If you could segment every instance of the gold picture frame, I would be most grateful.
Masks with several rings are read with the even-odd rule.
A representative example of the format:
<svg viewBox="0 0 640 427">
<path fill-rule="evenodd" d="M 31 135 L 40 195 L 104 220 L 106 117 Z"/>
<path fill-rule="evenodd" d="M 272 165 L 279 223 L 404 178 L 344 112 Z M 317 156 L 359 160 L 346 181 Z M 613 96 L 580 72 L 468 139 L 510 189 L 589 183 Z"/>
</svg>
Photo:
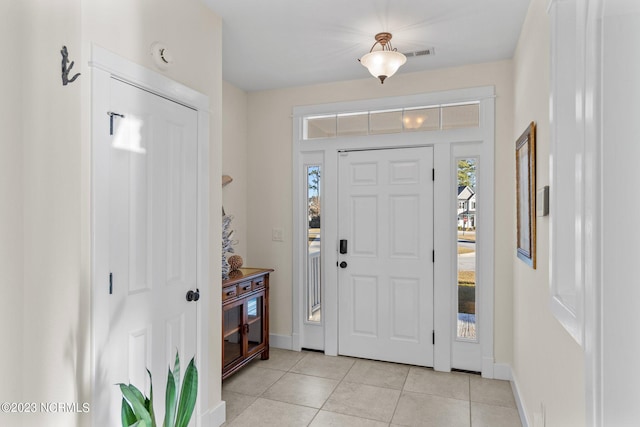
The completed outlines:
<svg viewBox="0 0 640 427">
<path fill-rule="evenodd" d="M 535 146 L 536 132 L 536 127 L 535 122 L 531 122 L 527 128 L 517 140 L 515 153 L 516 161 L 516 192 L 517 214 L 517 257 L 534 269 L 536 268 L 536 166 L 535 160 L 536 156 Z"/>
</svg>

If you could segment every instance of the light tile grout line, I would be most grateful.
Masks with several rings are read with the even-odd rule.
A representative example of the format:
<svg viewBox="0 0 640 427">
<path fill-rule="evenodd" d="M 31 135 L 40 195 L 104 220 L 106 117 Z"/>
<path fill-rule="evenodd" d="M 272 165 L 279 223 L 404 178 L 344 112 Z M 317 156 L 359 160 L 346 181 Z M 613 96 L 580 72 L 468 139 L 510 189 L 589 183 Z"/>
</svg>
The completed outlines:
<svg viewBox="0 0 640 427">
<path fill-rule="evenodd" d="M 310 375 L 300 374 L 292 371 L 292 369 L 304 360 L 310 353 L 301 352 L 305 354 L 295 363 L 290 367 L 284 370 L 278 370 L 285 373 L 277 380 L 270 386 L 261 393 L 257 398 L 261 398 L 268 401 L 283 403 L 291 405 L 299 406 L 316 410 L 316 412 L 313 417 L 307 425 L 308 426 L 313 423 L 313 422 L 319 413 L 322 407 L 321 408 L 317 408 L 305 405 L 286 402 L 275 400 L 264 396 L 265 393 L 278 382 L 288 373 L 291 373 L 297 375 L 303 375 L 318 378 L 323 378 L 319 377 Z M 266 367 L 258 367 L 261 369 L 266 369 L 277 370 L 279 369 L 275 369 Z"/>
<path fill-rule="evenodd" d="M 335 389 L 339 386 L 340 382 L 338 382 L 338 383 L 331 393 L 319 408 L 317 408 L 317 412 L 311 420 L 306 426 L 310 426 L 314 421 L 326 403 L 326 402 L 335 391 Z M 306 358 L 309 353 L 306 353 L 308 354 L 301 358 L 299 362 L 294 365 L 291 369 L 296 366 L 305 358 Z"/>
<path fill-rule="evenodd" d="M 318 411 L 312 420 L 308 425 L 311 425 L 322 409 L 323 409 L 327 402 L 335 392 L 342 383 L 349 373 L 353 368 L 355 365 L 355 361 L 354 361 L 349 369 L 341 379 L 340 379 L 331 393 L 325 400 L 322 405 L 318 410 Z"/>
<path fill-rule="evenodd" d="M 409 371 L 408 369 L 407 374 L 400 390 L 400 394 L 396 403 L 389 425 L 392 423 L 397 411 L 400 401 L 405 390 L 405 388 L 412 366 L 409 366 Z"/>
<path fill-rule="evenodd" d="M 346 372 L 338 381 L 334 389 L 325 400 L 320 408 L 299 404 L 281 401 L 264 397 L 265 393 L 279 381 L 283 378 L 281 377 L 277 380 L 261 393 L 257 396 L 252 396 L 256 399 L 261 398 L 267 400 L 316 410 L 315 414 L 308 425 L 312 423 L 323 409 L 328 401 L 342 383 L 352 383 L 345 380 L 349 374 L 354 368 L 358 361 L 363 360 L 370 360 L 368 359 L 362 359 L 345 356 L 337 356 L 347 359 L 351 359 L 353 362 L 350 367 Z M 289 373 L 310 377 L 319 378 L 332 379 L 317 375 L 311 375 L 299 372 L 293 372 L 293 369 L 312 353 L 310 352 L 302 352 L 304 355 L 292 365 L 284 369 L 280 369 L 256 366 L 260 369 L 265 369 L 275 371 L 284 372 L 283 376 Z M 390 421 L 385 424 L 390 425 L 397 412 L 400 400 L 405 390 L 411 368 L 421 368 L 410 365 L 404 365 L 410 368 L 399 391 L 400 395 L 397 400 Z M 468 381 L 468 389 L 469 395 L 468 399 L 469 409 L 469 426 L 473 427 L 472 421 L 471 382 L 472 374 L 464 373 Z M 358 416 L 354 416 L 358 418 L 366 419 L 380 422 L 380 420 Z M 380 386 L 375 386 L 378 387 L 393 390 L 399 390 L 395 388 Z M 237 415 L 234 419 L 247 409 L 246 407 L 241 413 Z M 256 359 L 253 363 L 261 363 Z M 231 422 L 234 420 L 228 420 L 225 424 Z M 384 363 L 393 363 L 391 362 L 381 362 Z M 503 406 L 501 405 L 493 405 L 496 406 Z"/>
<path fill-rule="evenodd" d="M 325 401 L 320 410 L 325 406 L 327 402 L 333 394 L 344 381 L 359 360 L 369 360 L 367 359 L 363 359 L 355 358 L 348 356 L 336 356 L 339 357 L 343 357 L 348 358 L 354 360 L 351 366 L 336 386 L 334 390 Z M 380 420 L 369 418 L 358 416 L 353 416 L 353 417 L 375 421 L 381 422 Z M 398 405 L 399 399 L 395 406 L 394 410 L 394 414 L 392 414 L 391 420 L 385 424 L 390 425 Z M 391 389 L 386 387 L 379 387 L 384 388 Z M 347 415 L 346 413 L 342 415 Z M 406 377 L 405 380 L 406 383 Z"/>
<path fill-rule="evenodd" d="M 282 377 L 275 382 L 257 397 L 256 398 L 261 398 L 267 400 L 310 408 L 317 410 L 317 412 L 307 426 L 311 425 L 320 412 L 322 411 L 326 403 L 345 380 L 351 371 L 355 366 L 359 359 L 346 356 L 336 356 L 346 358 L 354 360 L 353 362 L 348 370 L 339 380 L 332 392 L 325 400 L 320 408 L 311 407 L 306 405 L 280 401 L 264 397 L 264 394 L 279 381 L 283 378 Z M 305 355 L 296 363 L 285 371 L 283 372 L 315 378 L 331 379 L 326 377 L 291 371 L 308 355 Z M 398 406 L 400 397 L 400 395 L 395 405 L 391 420 L 386 424 L 390 426 Z M 402 388 L 399 390 L 401 395 L 409 373 L 407 372 Z M 375 421 L 381 421 L 379 420 L 357 416 L 355 417 Z M 393 390 L 398 390 L 388 387 L 379 386 L 377 387 Z M 277 370 L 268 367 L 260 367 L 260 369 L 266 369 Z"/>
<path fill-rule="evenodd" d="M 306 406 L 306 405 L 288 403 L 290 404 L 305 407 L 317 410 L 314 416 L 307 425 L 307 426 L 311 425 L 327 402 L 331 396 L 343 381 L 355 365 L 355 359 L 354 362 L 349 369 L 345 374 L 338 382 L 334 388 L 331 393 L 324 401 L 320 408 Z M 292 371 L 295 367 L 303 361 L 311 353 L 307 353 L 292 366 L 284 372 L 289 373 L 296 375 L 301 375 L 309 377 L 327 379 L 331 379 L 325 377 L 313 375 L 306 374 Z M 275 401 L 273 399 L 269 399 L 261 396 L 263 399 Z M 281 378 L 272 385 L 272 386 L 280 380 Z M 266 393 L 267 389 L 262 394 Z"/>
</svg>

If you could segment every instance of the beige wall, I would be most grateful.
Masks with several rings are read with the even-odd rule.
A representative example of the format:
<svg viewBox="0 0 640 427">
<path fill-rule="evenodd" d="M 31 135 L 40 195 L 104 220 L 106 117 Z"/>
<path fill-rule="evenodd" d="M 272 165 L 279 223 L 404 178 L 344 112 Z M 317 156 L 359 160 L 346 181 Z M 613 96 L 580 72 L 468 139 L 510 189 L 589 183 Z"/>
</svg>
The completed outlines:
<svg viewBox="0 0 640 427">
<path fill-rule="evenodd" d="M 272 91 L 249 93 L 248 115 L 251 119 L 248 137 L 248 200 L 260 209 L 251 209 L 248 214 L 248 250 L 252 265 L 274 268 L 271 305 L 271 333 L 291 336 L 292 325 L 292 108 L 296 106 L 404 95 L 489 85 L 496 86 L 496 205 L 495 296 L 495 354 L 497 362 L 512 363 L 512 282 L 513 216 L 510 208 L 513 204 L 513 141 L 513 89 L 511 60 L 394 76 L 382 85 L 363 71 L 363 79 Z M 272 242 L 271 228 L 283 228 L 285 242 Z"/>
<path fill-rule="evenodd" d="M 211 105 L 210 126 L 211 202 L 212 224 L 219 224 L 221 159 L 221 20 L 198 0 L 181 1 L 71 0 L 25 0 L 21 2 L 3 2 L 0 10 L 3 20 L 1 40 L 11 40 L 4 49 L 10 62 L 0 72 L 2 99 L 0 108 L 3 136 L 0 148 L 0 194 L 2 201 L 0 212 L 0 297 L 0 317 L 5 345 L 13 351 L 3 351 L 0 361 L 5 371 L 0 382 L 0 395 L 3 401 L 56 402 L 90 402 L 90 342 L 91 312 L 89 201 L 90 179 L 90 70 L 87 64 L 92 42 L 144 66 L 153 68 L 149 47 L 153 41 L 164 41 L 174 56 L 175 65 L 163 74 L 209 96 Z M 48 426 L 90 426 L 90 415 L 68 413 L 48 414 L 39 413 L 0 421 L 1 425 Z M 210 407 L 220 401 L 220 343 L 218 339 L 211 339 L 211 352 Z M 75 83 L 62 87 L 60 76 L 60 49 L 64 44 L 69 48 L 70 59 L 75 61 L 74 71 L 83 74 Z M 211 277 L 219 277 L 219 227 L 211 227 Z M 212 292 L 212 318 L 220 318 L 220 293 Z M 212 337 L 221 329 L 211 325 Z M 8 10 L 20 4 L 21 12 Z"/>
<path fill-rule="evenodd" d="M 81 216 L 81 140 L 80 136 L 81 86 L 79 82 L 63 87 L 60 78 L 61 46 L 67 45 L 75 71 L 80 71 L 81 57 L 80 0 L 62 0 L 58 2 L 28 0 L 24 2 L 25 20 L 21 41 L 23 52 L 23 86 L 22 90 L 23 156 L 21 167 L 23 174 L 24 245 L 23 250 L 24 302 L 21 319 L 24 329 L 24 343 L 19 368 L 22 373 L 23 400 L 30 402 L 63 402 L 88 401 L 88 378 L 89 335 L 88 290 L 82 281 L 80 256 Z M 55 425 L 79 425 L 82 418 L 70 413 L 45 414 L 41 412 L 20 418 L 25 426 Z"/>
<path fill-rule="evenodd" d="M 581 348 L 555 319 L 550 311 L 549 274 L 549 217 L 537 218 L 537 269 L 533 270 L 515 257 L 512 251 L 509 256 L 514 265 L 514 354 L 513 373 L 531 424 L 535 415 L 540 416 L 542 403 L 546 410 L 546 427 L 582 426 L 585 422 L 584 362 Z M 532 120 L 537 123 L 537 188 L 549 185 L 549 20 L 546 10 L 547 0 L 533 0 L 523 27 L 514 59 L 514 86 L 515 98 L 513 142 Z M 512 202 L 506 209 L 515 217 L 515 206 Z M 510 170 L 516 170 L 509 158 Z M 512 187 L 508 190 L 513 194 L 516 188 Z M 513 145 L 509 150 L 513 154 Z"/>
<path fill-rule="evenodd" d="M 234 253 L 243 257 L 245 265 L 250 266 L 247 250 L 247 221 L 248 209 L 258 209 L 254 204 L 248 205 L 247 196 L 248 179 L 247 174 L 247 143 L 249 122 L 247 113 L 248 103 L 248 96 L 246 92 L 227 82 L 223 82 L 222 93 L 222 156 L 223 160 L 222 173 L 232 177 L 233 181 L 222 189 L 222 201 L 226 214 L 233 216 L 231 227 L 234 232 L 233 239 L 237 242 L 234 246 Z"/>
<path fill-rule="evenodd" d="M 0 353 L 0 366 L 4 367 L 0 382 L 0 402 L 21 400 L 21 377 L 19 368 L 22 353 L 23 337 L 22 315 L 23 293 L 23 228 L 22 211 L 23 207 L 22 184 L 22 124 L 21 120 L 22 58 L 22 49 L 18 43 L 9 42 L 3 44 L 4 55 L 7 61 L 6 66 L 0 68 L 0 128 L 2 132 L 0 139 L 0 333 L 4 341 L 3 349 Z M 0 40 L 13 41 L 19 39 L 22 29 L 22 2 L 0 2 Z M 0 425 L 21 425 L 18 417 L 7 415 L 0 413 Z"/>
</svg>

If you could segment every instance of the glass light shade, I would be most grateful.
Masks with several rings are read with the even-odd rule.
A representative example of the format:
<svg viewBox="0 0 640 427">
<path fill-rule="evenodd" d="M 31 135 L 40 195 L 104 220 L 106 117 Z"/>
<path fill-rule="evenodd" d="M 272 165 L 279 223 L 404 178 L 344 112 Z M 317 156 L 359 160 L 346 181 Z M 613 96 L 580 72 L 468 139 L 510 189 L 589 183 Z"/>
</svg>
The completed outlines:
<svg viewBox="0 0 640 427">
<path fill-rule="evenodd" d="M 401 65 L 403 65 L 406 61 L 405 55 L 396 51 L 373 51 L 363 56 L 360 60 L 363 66 L 365 66 L 373 76 L 379 78 L 383 84 L 385 79 L 394 75 Z"/>
</svg>

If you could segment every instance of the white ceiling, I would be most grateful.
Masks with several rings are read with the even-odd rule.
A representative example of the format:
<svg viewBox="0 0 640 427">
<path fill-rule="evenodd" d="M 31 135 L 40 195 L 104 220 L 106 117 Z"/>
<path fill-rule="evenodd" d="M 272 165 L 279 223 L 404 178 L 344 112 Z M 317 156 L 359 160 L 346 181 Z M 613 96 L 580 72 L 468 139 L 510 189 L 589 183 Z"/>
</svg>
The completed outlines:
<svg viewBox="0 0 640 427">
<path fill-rule="evenodd" d="M 223 79 L 247 91 L 254 91 L 370 77 L 367 70 L 356 60 L 370 50 L 376 33 L 386 31 L 393 33 L 392 46 L 403 53 L 435 48 L 435 55 L 409 58 L 397 74 L 512 58 L 520 31 L 530 0 L 202 0 L 223 19 Z"/>
</svg>

